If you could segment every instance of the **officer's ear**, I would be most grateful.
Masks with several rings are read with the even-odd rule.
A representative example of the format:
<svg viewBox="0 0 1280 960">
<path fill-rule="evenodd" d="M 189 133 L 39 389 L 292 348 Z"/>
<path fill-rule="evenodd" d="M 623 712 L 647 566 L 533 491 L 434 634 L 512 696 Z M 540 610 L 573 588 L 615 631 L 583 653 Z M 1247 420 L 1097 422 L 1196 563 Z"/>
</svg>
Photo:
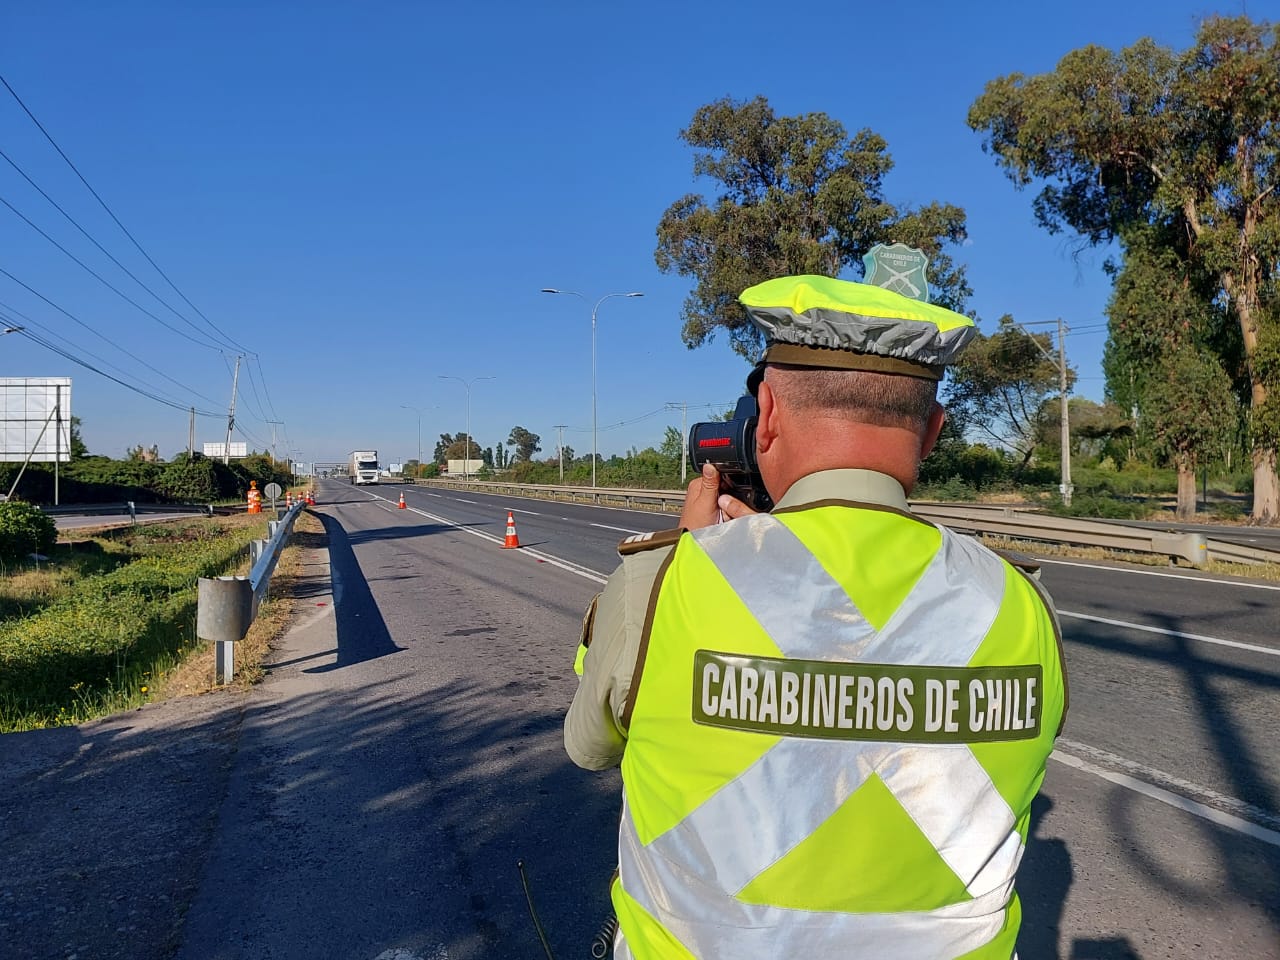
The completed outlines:
<svg viewBox="0 0 1280 960">
<path fill-rule="evenodd" d="M 945 422 L 945 411 L 941 404 L 935 402 L 925 424 L 925 430 L 922 436 L 920 459 L 923 461 L 933 449 Z"/>
<path fill-rule="evenodd" d="M 757 392 L 758 416 L 756 430 L 756 441 L 757 451 L 761 453 L 768 451 L 779 435 L 779 415 L 776 397 L 772 385 L 766 380 L 761 380 Z"/>
</svg>

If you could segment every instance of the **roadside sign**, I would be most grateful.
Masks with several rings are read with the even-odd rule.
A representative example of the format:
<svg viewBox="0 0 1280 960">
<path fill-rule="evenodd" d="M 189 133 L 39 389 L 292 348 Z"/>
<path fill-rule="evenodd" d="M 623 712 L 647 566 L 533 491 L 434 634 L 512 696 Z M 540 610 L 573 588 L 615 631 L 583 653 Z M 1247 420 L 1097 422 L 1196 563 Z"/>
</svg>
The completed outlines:
<svg viewBox="0 0 1280 960">
<path fill-rule="evenodd" d="M 274 482 L 270 482 L 265 487 L 263 492 L 267 498 L 273 501 L 277 500 L 282 493 L 282 489 L 278 483 Z"/>
<path fill-rule="evenodd" d="M 864 282 L 884 288 L 924 302 L 929 302 L 930 298 L 926 272 L 929 261 L 922 251 L 901 243 L 894 243 L 890 245 L 877 244 L 863 257 L 864 267 Z"/>
</svg>

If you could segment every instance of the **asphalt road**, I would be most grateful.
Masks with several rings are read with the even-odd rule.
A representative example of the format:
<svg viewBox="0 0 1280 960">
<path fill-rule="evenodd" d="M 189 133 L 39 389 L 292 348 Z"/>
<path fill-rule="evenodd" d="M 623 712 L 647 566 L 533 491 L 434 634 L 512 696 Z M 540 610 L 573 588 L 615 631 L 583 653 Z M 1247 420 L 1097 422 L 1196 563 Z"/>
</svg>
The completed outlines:
<svg viewBox="0 0 1280 960">
<path fill-rule="evenodd" d="M 402 960 L 541 957 L 515 861 L 525 862 L 539 914 L 558 958 L 582 956 L 608 908 L 606 885 L 615 862 L 619 777 L 576 770 L 563 755 L 559 725 L 577 683 L 570 666 L 584 608 L 615 563 L 618 538 L 671 524 L 670 516 L 423 488 L 361 487 L 327 481 L 318 492 L 331 547 L 310 560 L 306 614 L 278 652 L 268 680 L 246 697 L 203 697 L 76 728 L 0 738 L 0 940 L 14 957 L 258 960 L 323 957 Z M 1280 748 L 1272 735 L 1280 707 L 1280 589 L 1182 571 L 1054 561 L 1043 569 L 1062 614 L 1073 706 L 1033 816 L 1033 832 L 1019 880 L 1024 909 L 1022 959 L 1280 958 Z M 522 550 L 501 550 L 507 508 L 514 509 Z M 395 508 L 402 488 L 410 509 Z"/>
</svg>

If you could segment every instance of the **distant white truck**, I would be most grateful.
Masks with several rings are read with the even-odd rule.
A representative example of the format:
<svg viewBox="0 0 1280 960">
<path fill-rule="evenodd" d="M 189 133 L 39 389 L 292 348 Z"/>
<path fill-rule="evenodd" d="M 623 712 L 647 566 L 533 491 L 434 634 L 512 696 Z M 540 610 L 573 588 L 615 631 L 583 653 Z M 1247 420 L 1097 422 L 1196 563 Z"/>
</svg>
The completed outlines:
<svg viewBox="0 0 1280 960">
<path fill-rule="evenodd" d="M 352 452 L 349 458 L 348 473 L 349 479 L 352 484 L 378 484 L 380 477 L 377 450 L 358 450 Z"/>
</svg>

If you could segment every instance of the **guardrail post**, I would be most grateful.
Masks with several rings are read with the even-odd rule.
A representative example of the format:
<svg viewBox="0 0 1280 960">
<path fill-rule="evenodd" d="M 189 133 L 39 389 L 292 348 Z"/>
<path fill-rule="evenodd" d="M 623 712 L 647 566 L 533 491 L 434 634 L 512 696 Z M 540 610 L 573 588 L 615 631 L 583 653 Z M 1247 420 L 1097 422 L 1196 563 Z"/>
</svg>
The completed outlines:
<svg viewBox="0 0 1280 960">
<path fill-rule="evenodd" d="M 250 561 L 251 566 L 256 565 L 262 556 L 268 544 L 268 540 L 261 539 L 250 541 L 249 545 Z"/>
<path fill-rule="evenodd" d="M 1157 534 L 1152 536 L 1152 547 L 1154 551 L 1166 553 L 1172 558 L 1182 557 L 1194 566 L 1201 567 L 1207 565 L 1208 557 L 1207 542 L 1204 534 Z"/>
<path fill-rule="evenodd" d="M 131 500 L 126 502 L 127 510 L 128 513 L 132 522 L 136 524 L 137 520 L 136 505 L 134 501 Z"/>
<path fill-rule="evenodd" d="M 234 673 L 234 644 L 246 635 L 252 619 L 252 590 L 248 577 L 218 577 L 214 578 L 198 578 L 197 638 L 215 642 L 215 684 L 226 684 L 232 680 Z"/>
</svg>

